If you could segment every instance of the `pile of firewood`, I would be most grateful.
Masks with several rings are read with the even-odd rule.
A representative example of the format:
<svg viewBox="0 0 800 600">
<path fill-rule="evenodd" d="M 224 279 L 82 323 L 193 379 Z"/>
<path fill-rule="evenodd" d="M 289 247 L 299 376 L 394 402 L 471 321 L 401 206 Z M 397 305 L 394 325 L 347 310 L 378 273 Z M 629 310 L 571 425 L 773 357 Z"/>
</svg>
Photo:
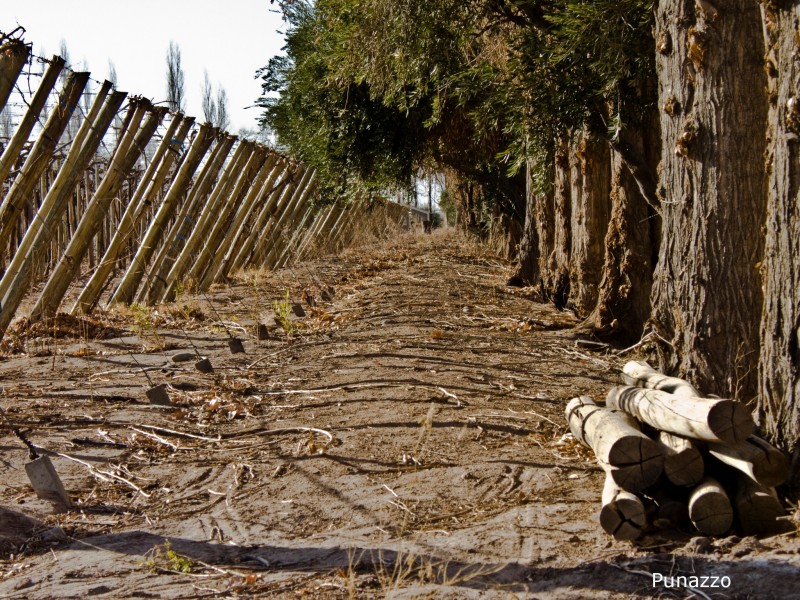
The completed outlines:
<svg viewBox="0 0 800 600">
<path fill-rule="evenodd" d="M 694 528 L 705 535 L 720 536 L 734 528 L 747 535 L 779 532 L 787 522 L 780 518 L 786 513 L 774 489 L 789 476 L 789 462 L 781 451 L 753 434 L 754 425 L 750 412 L 744 404 L 727 399 L 705 398 L 686 381 L 659 373 L 644 362 L 633 361 L 624 366 L 622 378 L 626 386 L 615 387 L 608 393 L 605 406 L 598 406 L 588 395 L 572 399 L 566 407 L 566 417 L 573 436 L 592 450 L 606 474 L 600 517 L 601 526 L 618 540 L 636 540 L 646 528 Z"/>
</svg>

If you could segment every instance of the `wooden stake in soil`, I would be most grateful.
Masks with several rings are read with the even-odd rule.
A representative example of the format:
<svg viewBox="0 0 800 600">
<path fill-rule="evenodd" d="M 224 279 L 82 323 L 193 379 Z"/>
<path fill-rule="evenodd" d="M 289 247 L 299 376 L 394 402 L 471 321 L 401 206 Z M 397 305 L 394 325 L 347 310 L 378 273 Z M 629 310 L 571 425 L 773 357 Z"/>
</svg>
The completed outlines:
<svg viewBox="0 0 800 600">
<path fill-rule="evenodd" d="M 643 529 L 646 525 L 646 512 L 642 501 L 635 495 L 620 488 L 616 483 L 611 473 L 607 473 L 602 494 L 602 506 L 600 514 L 600 523 L 604 530 L 618 540 L 636 540 L 641 534 Z"/>
<path fill-rule="evenodd" d="M 773 487 L 784 483 L 788 478 L 790 470 L 788 460 L 784 453 L 764 440 L 756 436 L 752 436 L 739 443 L 730 445 L 714 443 L 708 443 L 708 449 L 710 454 L 722 462 L 737 469 L 765 487 Z"/>
<path fill-rule="evenodd" d="M 689 515 L 692 522 L 701 533 L 714 536 L 722 535 L 729 530 L 733 522 L 733 510 L 728 496 L 720 484 L 713 478 L 707 477 L 693 490 L 689 498 Z"/>
<path fill-rule="evenodd" d="M 663 391 L 628 387 L 615 387 L 608 394 L 606 403 L 609 408 L 622 411 L 655 428 L 682 436 L 694 439 L 732 443 L 743 441 L 752 433 L 754 425 L 750 412 L 744 404 L 730 400 L 699 398 L 683 398 Z"/>
<path fill-rule="evenodd" d="M 643 361 L 630 361 L 623 367 L 622 374 L 622 378 L 627 385 L 641 388 L 654 389 L 670 393 L 683 398 L 694 398 L 702 396 L 689 382 L 678 378 L 664 375 L 654 369 L 647 363 Z"/>
<path fill-rule="evenodd" d="M 617 485 L 628 492 L 637 492 L 653 484 L 662 473 L 664 458 L 660 448 L 656 443 L 638 430 L 635 421 L 626 415 L 597 406 L 588 396 L 571 399 L 566 408 L 566 417 L 573 435 L 580 441 L 592 449 L 600 463 L 609 466 L 610 474 Z"/>
<path fill-rule="evenodd" d="M 705 466 L 700 450 L 689 440 L 663 431 L 659 433 L 657 441 L 665 456 L 664 472 L 670 482 L 678 486 L 693 486 L 699 483 L 703 478 Z"/>
</svg>

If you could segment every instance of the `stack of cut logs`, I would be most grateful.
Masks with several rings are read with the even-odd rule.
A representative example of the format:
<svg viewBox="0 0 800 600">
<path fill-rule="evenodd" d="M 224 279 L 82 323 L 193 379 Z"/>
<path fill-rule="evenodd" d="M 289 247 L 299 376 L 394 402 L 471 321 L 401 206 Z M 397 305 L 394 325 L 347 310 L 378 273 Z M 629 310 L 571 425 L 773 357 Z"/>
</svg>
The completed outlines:
<svg viewBox="0 0 800 600">
<path fill-rule="evenodd" d="M 619 541 L 637 539 L 647 527 L 680 528 L 691 525 L 705 535 L 722 536 L 735 525 L 743 534 L 773 533 L 785 526 L 784 510 L 774 488 L 789 477 L 789 464 L 784 453 L 753 434 L 754 425 L 750 412 L 744 404 L 727 399 L 703 398 L 695 388 L 684 380 L 663 375 L 644 362 L 634 361 L 625 365 L 622 377 L 626 386 L 615 387 L 608 394 L 605 407 L 597 405 L 588 395 L 572 399 L 566 407 L 566 417 L 573 436 L 592 450 L 606 474 L 600 517 L 601 527 Z"/>
</svg>

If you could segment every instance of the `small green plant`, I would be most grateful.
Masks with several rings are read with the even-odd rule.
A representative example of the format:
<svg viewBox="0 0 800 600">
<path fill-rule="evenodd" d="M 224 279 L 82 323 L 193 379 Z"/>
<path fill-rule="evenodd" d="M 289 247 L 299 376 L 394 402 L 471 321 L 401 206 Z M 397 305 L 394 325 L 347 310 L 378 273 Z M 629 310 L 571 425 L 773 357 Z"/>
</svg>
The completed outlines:
<svg viewBox="0 0 800 600">
<path fill-rule="evenodd" d="M 133 317 L 135 326 L 135 330 L 138 336 L 143 337 L 146 333 L 150 333 L 154 340 L 155 346 L 159 348 L 163 347 L 162 341 L 157 331 L 156 325 L 152 318 L 150 310 L 146 307 L 137 303 L 135 303 L 130 306 L 131 313 Z"/>
<path fill-rule="evenodd" d="M 170 540 L 166 539 L 162 545 L 156 546 L 149 552 L 151 555 L 144 563 L 148 568 L 154 572 L 164 570 L 181 573 L 192 573 L 194 570 L 194 562 L 189 558 L 179 554 L 172 549 Z"/>
<path fill-rule="evenodd" d="M 273 301 L 273 308 L 275 315 L 275 320 L 283 329 L 287 336 L 291 336 L 294 331 L 294 326 L 290 319 L 290 314 L 292 310 L 292 303 L 291 303 L 289 290 L 287 289 L 282 300 Z"/>
</svg>

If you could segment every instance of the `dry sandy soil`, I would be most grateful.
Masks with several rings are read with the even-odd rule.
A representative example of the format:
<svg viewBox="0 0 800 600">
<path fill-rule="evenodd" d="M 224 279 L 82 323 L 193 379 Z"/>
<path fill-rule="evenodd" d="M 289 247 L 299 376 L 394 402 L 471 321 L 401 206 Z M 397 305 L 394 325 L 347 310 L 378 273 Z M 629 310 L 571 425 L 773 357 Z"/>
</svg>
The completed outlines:
<svg viewBox="0 0 800 600">
<path fill-rule="evenodd" d="M 562 407 L 569 398 L 585 393 L 602 400 L 628 356 L 586 348 L 573 316 L 533 302 L 528 291 L 505 288 L 509 265 L 452 233 L 424 237 L 410 235 L 339 257 L 269 274 L 250 274 L 206 297 L 186 295 L 173 305 L 104 314 L 92 319 L 61 318 L 45 326 L 19 327 L 4 339 L 0 367 L 1 406 L 36 446 L 48 451 L 75 505 L 63 513 L 33 495 L 25 473 L 26 450 L 7 428 L 0 429 L 2 451 L 0 597 L 5 598 L 429 598 L 800 598 L 800 544 L 796 531 L 764 539 L 733 536 L 713 541 L 680 531 L 654 531 L 635 544 L 615 542 L 597 526 L 602 475 L 590 456 L 567 437 Z M 303 289 L 316 296 L 317 307 L 291 319 L 290 335 L 273 324 L 268 340 L 255 339 L 255 320 L 272 322 L 274 300 L 301 300 Z M 652 574 L 730 577 L 728 588 L 653 587 Z M 172 406 L 151 405 L 146 399 L 147 372 L 154 383 L 169 383 Z M 193 351 L 209 357 L 215 370 L 205 375 L 194 369 Z M 242 338 L 246 353 L 230 354 L 228 335 Z M 320 300 L 321 288 L 336 286 L 332 301 Z"/>
</svg>

